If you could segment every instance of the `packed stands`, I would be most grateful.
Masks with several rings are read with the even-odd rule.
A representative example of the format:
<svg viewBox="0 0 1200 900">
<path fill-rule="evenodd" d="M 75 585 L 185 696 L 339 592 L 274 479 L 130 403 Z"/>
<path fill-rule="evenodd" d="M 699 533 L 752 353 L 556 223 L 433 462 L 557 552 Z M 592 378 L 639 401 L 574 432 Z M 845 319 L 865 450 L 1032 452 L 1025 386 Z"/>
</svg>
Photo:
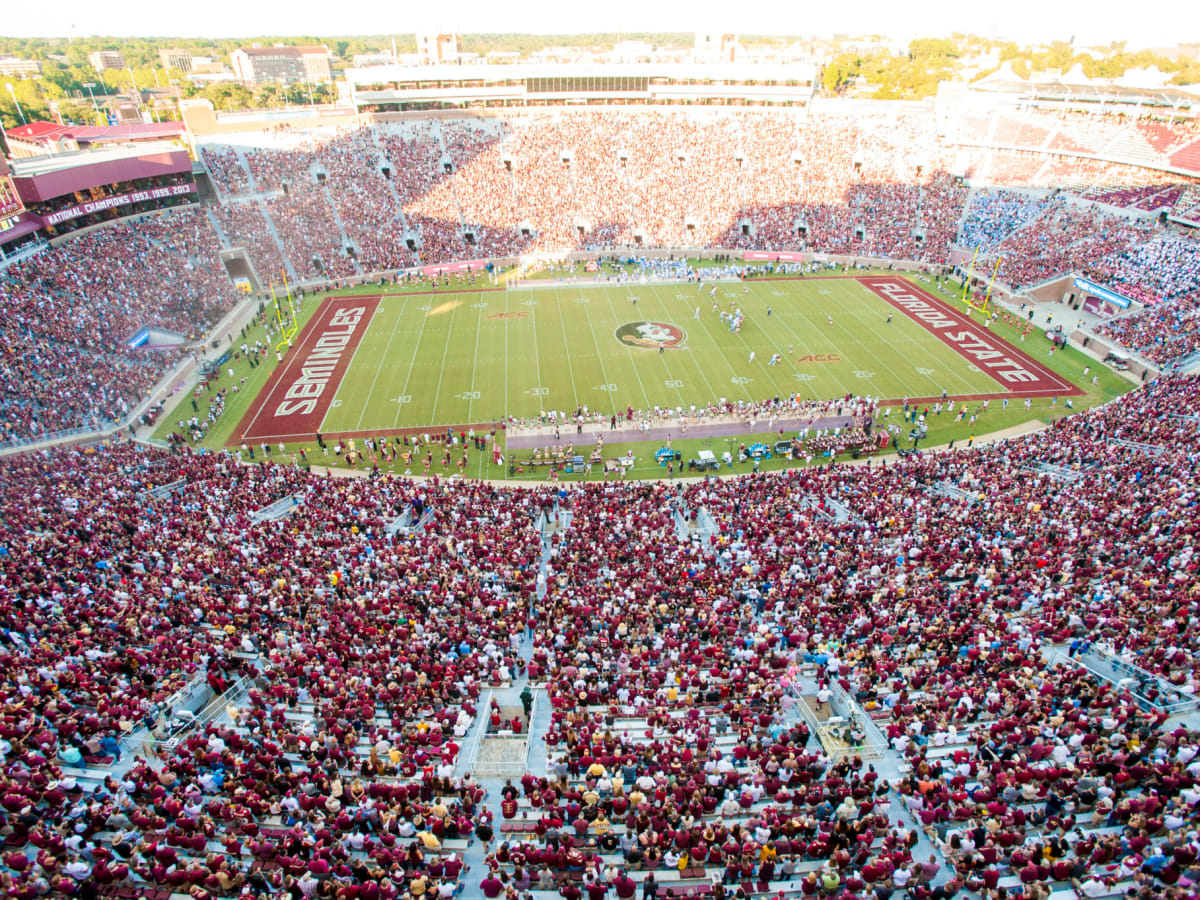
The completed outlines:
<svg viewBox="0 0 1200 900">
<path fill-rule="evenodd" d="M 251 894 L 394 898 L 432 894 L 631 897 L 649 881 L 694 894 L 847 898 L 902 889 L 915 898 L 975 897 L 1021 886 L 1026 895 L 1186 897 L 1200 878 L 1200 736 L 1194 726 L 1195 659 L 1196 419 L 1200 379 L 1173 376 L 1022 439 L 873 466 L 818 468 L 681 485 L 605 483 L 558 489 L 315 475 L 300 467 L 123 444 L 54 451 L 0 462 L 4 494 L 0 714 L 0 822 L 5 844 L 0 881 L 6 896 L 218 897 Z M 548 755 L 515 783 L 476 777 L 465 748 L 483 724 L 504 724 L 496 698 L 529 687 L 525 718 Z M 211 716 L 171 718 L 182 696 L 198 690 L 213 698 Z M 261 518 L 288 499 L 284 520 Z"/>
<path fill-rule="evenodd" d="M 1119 146 L 1131 134 L 1156 153 L 1175 153 L 1196 141 L 1194 132 L 1176 124 L 1085 119 L 1031 113 L 1004 141 L 972 149 L 965 173 L 995 186 L 969 190 L 956 176 L 963 147 L 941 135 L 930 117 L 891 109 L 854 116 L 833 107 L 824 112 L 704 110 L 548 109 L 510 116 L 391 122 L 296 131 L 289 128 L 206 139 L 199 149 L 219 197 L 206 211 L 229 246 L 246 248 L 260 283 L 336 279 L 473 258 L 642 245 L 786 250 L 945 262 L 953 244 L 1002 261 L 1001 278 L 1017 289 L 1078 271 L 1144 301 L 1174 303 L 1195 295 L 1195 235 L 1158 222 L 1154 213 L 1169 207 L 1190 214 L 1197 188 L 1179 176 L 1116 159 L 1062 155 Z M 117 417 L 160 375 L 167 360 L 115 349 L 119 341 L 141 325 L 157 325 L 190 336 L 200 336 L 231 300 L 209 224 L 199 215 L 164 217 L 181 235 L 158 235 L 153 224 L 127 225 L 57 246 L 0 277 L 8 333 L 26 336 L 25 346 L 9 341 L 6 356 L 5 436 L 24 438 Z M 1174 345 L 1161 331 L 1190 334 L 1188 308 L 1148 316 L 1143 344 Z M 119 259 L 147 261 L 128 291 Z M 184 261 L 179 285 L 170 277 L 171 258 Z M 1139 340 L 1131 320 L 1110 330 Z M 993 124 L 963 119 L 975 131 Z"/>
<path fill-rule="evenodd" d="M 187 339 L 202 338 L 233 304 L 233 288 L 219 261 L 217 240 L 202 212 L 193 209 L 128 221 L 88 233 L 9 267 L 0 278 L 0 320 L 3 324 L 5 389 L 0 405 L 4 440 L 37 437 L 66 429 L 97 426 L 121 418 L 177 359 L 169 353 L 130 350 L 124 343 L 141 328 L 154 327 L 173 331 Z"/>
</svg>

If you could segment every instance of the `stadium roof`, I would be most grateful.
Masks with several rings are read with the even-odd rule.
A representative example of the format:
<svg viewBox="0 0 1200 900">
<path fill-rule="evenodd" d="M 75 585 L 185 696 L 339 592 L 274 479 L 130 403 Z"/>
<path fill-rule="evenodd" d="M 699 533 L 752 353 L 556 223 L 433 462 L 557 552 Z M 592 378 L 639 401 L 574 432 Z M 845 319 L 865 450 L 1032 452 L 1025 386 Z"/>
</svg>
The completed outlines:
<svg viewBox="0 0 1200 900">
<path fill-rule="evenodd" d="M 1014 94 L 1026 99 L 1072 103 L 1110 103 L 1126 105 L 1145 105 L 1190 108 L 1195 101 L 1194 94 L 1176 87 L 1143 87 L 1125 86 L 1109 82 L 1087 80 L 1080 71 L 1062 78 L 1022 79 L 1011 71 L 1003 68 L 970 86 L 971 90 L 985 92 Z"/>
<path fill-rule="evenodd" d="M 488 64 L 415 66 L 392 65 L 349 68 L 345 73 L 347 81 L 355 85 L 369 85 L 385 83 L 456 81 L 506 82 L 540 78 L 599 78 L 664 77 L 680 80 L 743 82 L 747 81 L 808 82 L 815 76 L 815 66 L 807 63 L 795 64 L 719 63 L 715 64 L 658 62 L 653 63 L 601 64 L 534 64 L 492 65 Z"/>
<path fill-rule="evenodd" d="M 38 121 L 6 130 L 12 139 L 35 142 L 44 142 L 71 139 L 82 144 L 130 142 L 180 136 L 185 132 L 184 122 L 175 121 L 154 123 L 137 123 L 109 126 L 58 125 L 52 122 Z"/>
<path fill-rule="evenodd" d="M 25 158 L 14 158 L 9 161 L 13 178 L 33 177 L 83 166 L 125 161 L 160 153 L 173 153 L 182 150 L 177 142 L 164 140 L 146 142 L 134 145 L 117 145 L 71 152 Z"/>
</svg>

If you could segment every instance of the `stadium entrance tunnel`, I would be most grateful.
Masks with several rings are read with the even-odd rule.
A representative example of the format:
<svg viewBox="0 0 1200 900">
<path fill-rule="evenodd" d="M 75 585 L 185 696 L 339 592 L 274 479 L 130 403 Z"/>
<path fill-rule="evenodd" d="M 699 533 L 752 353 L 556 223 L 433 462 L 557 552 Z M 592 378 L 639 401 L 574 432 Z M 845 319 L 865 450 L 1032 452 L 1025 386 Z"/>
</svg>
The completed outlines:
<svg viewBox="0 0 1200 900">
<path fill-rule="evenodd" d="M 235 248 L 221 251 L 221 260 L 231 280 L 235 284 L 244 281 L 248 281 L 256 294 L 263 289 L 244 248 Z"/>
</svg>

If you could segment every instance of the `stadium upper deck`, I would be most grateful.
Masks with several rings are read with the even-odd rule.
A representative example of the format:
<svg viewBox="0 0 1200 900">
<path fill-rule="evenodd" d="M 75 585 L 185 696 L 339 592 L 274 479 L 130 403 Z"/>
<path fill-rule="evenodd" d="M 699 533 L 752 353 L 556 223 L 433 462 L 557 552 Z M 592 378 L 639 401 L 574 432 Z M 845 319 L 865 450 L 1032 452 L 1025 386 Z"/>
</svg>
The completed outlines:
<svg viewBox="0 0 1200 900">
<path fill-rule="evenodd" d="M 359 112 L 578 104 L 661 104 L 804 105 L 812 99 L 816 81 L 816 67 L 810 64 L 785 65 L 651 63 L 599 65 L 441 65 L 422 67 L 383 66 L 348 69 L 346 75 L 350 101 Z"/>
</svg>

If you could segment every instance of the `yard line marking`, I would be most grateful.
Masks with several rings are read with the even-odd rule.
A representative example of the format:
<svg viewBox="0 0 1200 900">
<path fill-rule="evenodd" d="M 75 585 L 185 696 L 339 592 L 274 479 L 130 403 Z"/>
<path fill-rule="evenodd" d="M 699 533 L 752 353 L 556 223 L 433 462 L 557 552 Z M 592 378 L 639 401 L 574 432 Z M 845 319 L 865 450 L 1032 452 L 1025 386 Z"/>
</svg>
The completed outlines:
<svg viewBox="0 0 1200 900">
<path fill-rule="evenodd" d="M 687 349 L 691 355 L 691 360 L 696 369 L 699 373 L 707 388 L 710 396 L 715 400 L 720 396 L 714 389 L 706 374 L 704 366 L 696 361 L 693 348 L 689 347 Z"/>
<path fill-rule="evenodd" d="M 626 352 L 629 356 L 630 365 L 633 369 L 639 385 L 642 391 L 644 400 L 644 408 L 648 410 L 651 406 L 650 400 L 636 362 L 633 357 L 631 346 L 625 345 Z M 617 315 L 617 312 L 612 300 L 611 291 L 605 289 L 605 296 L 613 315 L 615 321 L 619 321 L 621 317 Z"/>
<path fill-rule="evenodd" d="M 440 392 L 445 375 L 446 360 L 448 356 L 448 350 L 454 334 L 454 329 L 453 325 L 459 303 L 455 303 L 451 309 L 447 332 L 447 337 L 442 360 L 438 375 L 438 379 L 431 416 L 430 427 L 437 424 L 436 412 L 440 396 Z"/>
<path fill-rule="evenodd" d="M 702 316 L 701 321 L 705 331 L 712 345 L 722 357 L 731 374 L 731 381 L 731 385 L 737 384 L 741 389 L 746 390 L 745 386 L 747 382 L 738 382 L 732 381 L 733 378 L 739 377 L 737 371 L 730 362 L 728 357 L 718 341 L 713 338 L 711 330 L 708 326 L 708 321 L 709 317 Z M 720 400 L 722 394 L 716 392 L 713 396 L 713 401 Z M 732 389 L 727 392 L 732 395 Z"/>
<path fill-rule="evenodd" d="M 835 323 L 834 328 L 845 333 L 848 344 L 861 348 L 865 352 L 871 354 L 873 363 L 880 365 L 888 371 L 898 387 L 903 388 L 907 394 L 908 383 L 902 378 L 879 355 L 872 353 L 842 322 L 840 313 L 846 313 L 870 332 L 870 327 L 866 325 L 865 321 L 851 309 L 847 308 L 840 300 L 836 292 L 830 290 L 829 299 L 839 307 L 839 320 Z M 855 370 L 855 377 L 870 381 L 871 393 L 883 397 L 883 393 L 875 382 L 876 373 L 872 372 L 867 375 L 860 374 L 869 370 Z M 860 391 L 850 391 L 856 396 L 860 395 Z"/>
<path fill-rule="evenodd" d="M 410 393 L 409 388 L 413 371 L 428 317 L 422 316 L 420 328 L 413 348 L 408 371 L 403 388 L 400 392 L 400 395 L 407 395 Z M 398 421 L 404 404 L 397 404 L 397 409 L 393 424 L 393 428 L 398 427 Z"/>
<path fill-rule="evenodd" d="M 504 420 L 506 424 L 504 433 L 507 434 L 507 424 L 510 420 L 509 407 L 509 374 L 508 363 L 509 351 L 508 347 L 509 339 L 509 329 L 506 324 L 504 331 L 504 376 L 503 380 L 504 388 Z M 505 315 L 509 310 L 509 291 L 506 290 L 504 294 L 505 300 Z M 508 322 L 507 318 L 503 321 Z"/>
<path fill-rule="evenodd" d="M 476 341 L 473 356 L 471 385 L 473 389 L 475 385 L 475 376 L 477 369 L 479 345 L 479 338 L 481 327 L 483 310 L 486 305 L 482 300 L 482 294 L 477 294 L 478 298 L 476 302 L 480 305 L 476 326 Z M 468 399 L 468 409 L 467 420 L 472 422 L 473 399 Z"/>
<path fill-rule="evenodd" d="M 877 356 L 876 359 L 890 372 L 893 377 L 897 379 L 898 385 L 904 388 L 905 395 L 910 396 L 920 394 L 914 389 L 910 389 L 907 381 L 899 376 L 882 358 Z M 965 378 L 953 367 L 951 367 L 951 375 L 960 381 L 966 388 L 966 393 L 976 392 L 976 386 L 972 384 Z M 863 318 L 852 310 L 845 308 L 835 295 L 834 299 L 841 308 L 845 309 L 854 318 L 860 322 L 864 322 Z M 939 392 L 946 387 L 944 384 L 938 384 L 932 379 L 928 379 L 930 383 L 936 386 L 933 392 L 935 394 Z M 924 347 L 922 347 L 922 353 L 928 355 L 929 351 Z M 878 299 L 884 300 L 872 291 L 872 295 Z M 892 309 L 892 304 L 887 304 L 889 310 Z M 939 342 L 944 346 L 945 342 Z M 907 279 L 903 279 L 907 284 Z M 920 344 L 914 340 L 914 343 Z M 882 301 L 886 304 L 886 300 Z"/>
<path fill-rule="evenodd" d="M 783 345 L 775 340 L 773 331 L 763 326 L 770 320 L 764 315 L 762 320 L 747 318 L 751 322 L 758 326 L 763 335 L 771 344 L 774 350 L 782 358 L 787 358 L 783 352 Z M 795 389 L 786 384 L 781 388 L 775 377 L 775 373 L 771 371 L 775 367 L 768 365 L 763 365 L 765 377 L 770 380 L 775 389 L 776 394 L 791 395 Z M 751 285 L 749 295 L 756 300 L 760 300 L 757 285 Z M 763 306 L 769 306 L 765 301 Z"/>
<path fill-rule="evenodd" d="M 560 327 L 563 337 L 563 346 L 569 348 L 570 344 L 565 329 L 565 318 L 562 314 L 562 303 L 560 297 L 560 292 L 557 288 L 554 290 L 555 298 L 555 306 L 559 314 Z M 576 408 L 581 407 L 578 391 L 573 374 L 573 367 L 571 363 L 571 354 L 568 349 L 566 357 L 569 376 L 571 380 L 572 390 Z"/>
<path fill-rule="evenodd" d="M 538 352 L 538 345 L 536 323 L 536 304 L 528 304 L 527 301 L 525 305 L 530 305 L 529 317 L 533 331 L 533 344 L 535 371 L 537 375 L 537 384 L 542 386 L 542 378 L 540 372 L 540 360 Z M 542 406 L 544 411 L 544 402 Z M 532 298 L 532 291 L 530 295 Z"/>
<path fill-rule="evenodd" d="M 363 421 L 384 366 L 383 364 L 389 357 L 389 351 L 409 299 L 406 297 L 402 308 L 396 319 L 390 336 L 385 346 L 384 354 L 376 368 L 376 372 L 370 388 L 364 400 L 362 411 L 356 427 L 361 430 Z M 371 321 L 368 326 L 368 330 L 379 310 L 383 306 L 382 301 L 377 307 Z M 352 358 L 349 372 L 353 370 L 354 359 Z M 361 341 L 355 352 L 355 356 L 362 345 Z"/>
<path fill-rule="evenodd" d="M 800 302 L 807 302 L 807 298 L 799 298 L 794 297 L 793 302 L 787 312 L 794 312 L 800 316 L 809 327 L 813 333 L 822 333 L 814 321 L 808 317 L 801 306 Z M 811 354 L 812 346 L 806 338 L 794 328 L 786 315 L 781 318 L 781 321 L 798 343 L 802 345 L 803 349 Z M 840 395 L 850 392 L 847 387 L 838 376 L 835 368 L 828 370 L 828 375 L 838 386 Z M 814 399 L 821 399 L 820 394 L 814 389 L 810 387 L 808 389 Z M 791 365 L 796 368 L 795 360 L 789 360 Z M 799 383 L 807 385 L 809 380 L 805 380 Z M 798 282 L 803 284 L 803 279 Z"/>
<path fill-rule="evenodd" d="M 670 319 L 674 316 L 669 308 L 659 295 L 658 286 L 651 286 L 656 300 L 663 308 L 665 313 L 664 318 Z M 677 395 L 679 405 L 685 408 L 689 405 L 686 401 L 680 388 L 676 386 L 673 388 Z M 664 363 L 670 380 L 677 381 L 674 377 L 667 359 L 668 354 L 662 354 Z"/>
<path fill-rule="evenodd" d="M 602 378 L 604 383 L 609 383 L 609 379 L 606 368 L 604 364 L 604 354 L 601 352 L 595 330 L 591 321 L 589 309 L 589 304 L 584 304 L 584 309 L 585 315 L 590 333 L 593 338 L 593 343 L 596 349 L 596 353 L 602 369 Z M 612 404 L 611 413 L 615 413 L 616 405 L 610 393 L 610 401 Z"/>
</svg>

